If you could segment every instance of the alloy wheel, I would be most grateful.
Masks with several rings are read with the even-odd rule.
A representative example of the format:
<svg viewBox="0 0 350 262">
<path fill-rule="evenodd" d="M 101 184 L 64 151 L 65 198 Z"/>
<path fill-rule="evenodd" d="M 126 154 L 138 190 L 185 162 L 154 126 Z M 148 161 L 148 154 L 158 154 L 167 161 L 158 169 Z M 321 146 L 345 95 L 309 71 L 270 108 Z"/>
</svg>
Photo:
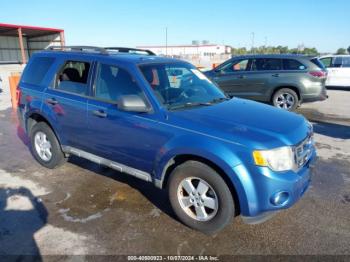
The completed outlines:
<svg viewBox="0 0 350 262">
<path fill-rule="evenodd" d="M 178 187 L 177 194 L 180 205 L 183 210 L 187 215 L 196 220 L 201 221 L 208 221 L 212 219 L 216 214 L 219 208 L 218 199 L 217 195 L 211 186 L 204 180 L 200 178 L 196 177 L 187 177 L 181 181 Z"/>
<path fill-rule="evenodd" d="M 51 160 L 52 156 L 52 152 L 51 150 L 52 146 L 50 141 L 47 138 L 46 134 L 40 131 L 36 133 L 34 139 L 35 149 L 37 153 L 42 160 L 47 162 Z"/>
<path fill-rule="evenodd" d="M 288 93 L 281 93 L 276 99 L 276 103 L 275 103 L 277 107 L 288 110 L 292 108 L 293 108 L 294 104 L 295 104 L 295 100 L 294 96 Z"/>
</svg>

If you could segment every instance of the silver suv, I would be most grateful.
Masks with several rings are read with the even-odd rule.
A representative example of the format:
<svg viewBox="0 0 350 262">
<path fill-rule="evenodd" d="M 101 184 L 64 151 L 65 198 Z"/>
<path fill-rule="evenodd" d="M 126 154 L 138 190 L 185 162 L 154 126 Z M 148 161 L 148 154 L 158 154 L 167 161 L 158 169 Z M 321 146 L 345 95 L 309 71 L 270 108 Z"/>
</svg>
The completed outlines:
<svg viewBox="0 0 350 262">
<path fill-rule="evenodd" d="M 296 109 L 302 102 L 310 102 L 328 99 L 325 87 L 325 83 L 327 76 L 327 72 L 323 65 L 317 58 L 313 58 L 297 55 L 249 55 L 244 56 L 234 57 L 210 71 L 206 72 L 206 75 L 219 85 L 219 86 L 227 95 L 241 97 L 263 102 L 267 102 L 277 107 L 292 111 Z"/>
</svg>

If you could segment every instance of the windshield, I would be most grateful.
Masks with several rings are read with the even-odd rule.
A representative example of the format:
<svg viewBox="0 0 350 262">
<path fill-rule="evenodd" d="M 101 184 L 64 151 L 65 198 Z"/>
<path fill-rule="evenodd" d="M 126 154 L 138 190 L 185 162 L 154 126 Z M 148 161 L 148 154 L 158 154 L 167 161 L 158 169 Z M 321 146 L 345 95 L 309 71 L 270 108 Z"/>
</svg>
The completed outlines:
<svg viewBox="0 0 350 262">
<path fill-rule="evenodd" d="M 220 89 L 215 85 L 202 73 L 192 65 L 184 63 L 173 63 L 171 64 L 151 64 L 139 66 L 145 78 L 150 85 L 160 103 L 169 109 L 177 109 L 186 107 L 203 106 L 210 105 L 228 99 Z"/>
</svg>

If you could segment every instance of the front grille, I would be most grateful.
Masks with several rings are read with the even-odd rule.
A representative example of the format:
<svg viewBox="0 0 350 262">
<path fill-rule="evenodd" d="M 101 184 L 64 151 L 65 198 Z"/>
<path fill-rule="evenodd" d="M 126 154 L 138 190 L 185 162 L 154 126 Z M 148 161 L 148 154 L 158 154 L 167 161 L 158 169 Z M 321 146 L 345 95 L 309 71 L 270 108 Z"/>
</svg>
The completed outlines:
<svg viewBox="0 0 350 262">
<path fill-rule="evenodd" d="M 312 155 L 312 153 L 314 149 L 313 135 L 311 134 L 295 147 L 295 161 L 298 168 L 300 168 L 306 164 L 309 160 Z"/>
</svg>

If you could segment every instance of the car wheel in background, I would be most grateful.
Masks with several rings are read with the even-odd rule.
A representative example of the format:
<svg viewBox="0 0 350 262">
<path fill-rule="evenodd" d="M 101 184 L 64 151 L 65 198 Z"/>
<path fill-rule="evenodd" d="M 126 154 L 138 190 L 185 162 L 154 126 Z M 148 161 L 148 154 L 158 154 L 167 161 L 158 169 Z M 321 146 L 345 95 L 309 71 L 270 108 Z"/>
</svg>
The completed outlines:
<svg viewBox="0 0 350 262">
<path fill-rule="evenodd" d="M 231 222 L 235 212 L 235 206 L 231 192 L 224 180 L 217 172 L 210 167 L 200 162 L 194 161 L 187 161 L 174 169 L 170 175 L 168 186 L 169 198 L 174 211 L 178 218 L 186 225 L 207 234 L 212 234 L 222 229 Z"/>
<path fill-rule="evenodd" d="M 299 99 L 297 93 L 293 90 L 289 88 L 283 88 L 274 93 L 274 94 L 272 98 L 272 104 L 276 107 L 286 110 L 290 111 L 294 111 L 299 105 Z"/>
<path fill-rule="evenodd" d="M 42 165 L 48 168 L 52 169 L 57 167 L 65 163 L 67 159 L 62 151 L 59 143 L 54 133 L 48 125 L 44 122 L 39 122 L 33 126 L 30 131 L 31 151 L 35 159 Z"/>
</svg>

